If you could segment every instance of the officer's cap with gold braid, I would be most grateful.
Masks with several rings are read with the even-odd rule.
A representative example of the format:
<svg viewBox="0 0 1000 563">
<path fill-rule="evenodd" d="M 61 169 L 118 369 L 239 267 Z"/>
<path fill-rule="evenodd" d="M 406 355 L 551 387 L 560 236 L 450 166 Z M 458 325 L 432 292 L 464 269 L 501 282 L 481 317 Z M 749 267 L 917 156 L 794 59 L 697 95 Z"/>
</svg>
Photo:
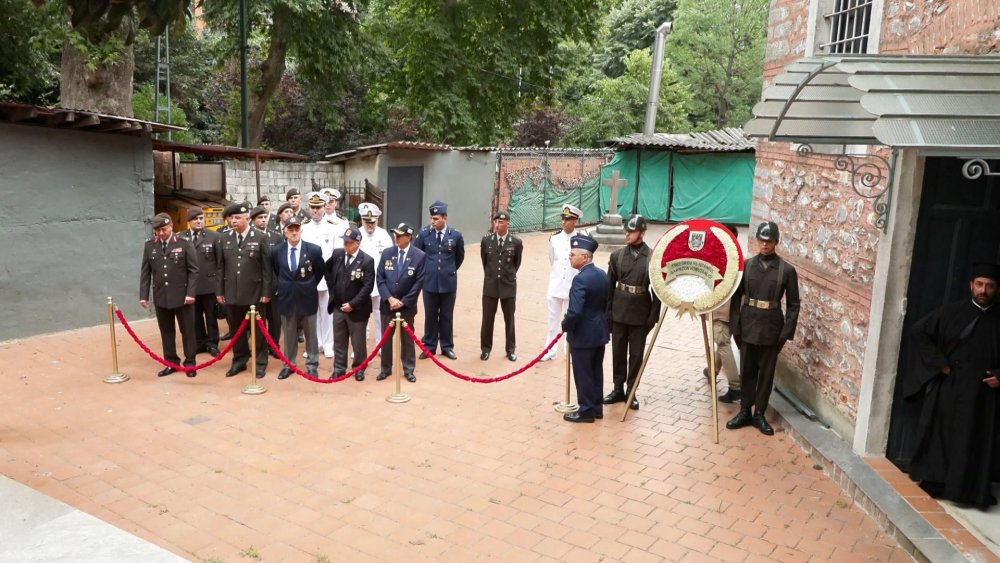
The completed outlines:
<svg viewBox="0 0 1000 563">
<path fill-rule="evenodd" d="M 312 191 L 307 194 L 307 202 L 310 207 L 317 207 L 324 206 L 328 201 L 328 196 L 319 192 Z"/>
<path fill-rule="evenodd" d="M 364 202 L 358 205 L 358 211 L 361 219 L 365 222 L 376 222 L 382 213 L 376 205 L 366 202 Z"/>
<path fill-rule="evenodd" d="M 564 218 L 578 219 L 582 217 L 582 211 L 578 207 L 568 204 L 563 206 L 562 210 L 561 215 Z"/>
<path fill-rule="evenodd" d="M 324 188 L 319 191 L 328 196 L 329 199 L 334 200 L 340 200 L 342 196 L 341 192 L 339 190 L 332 188 Z"/>
</svg>

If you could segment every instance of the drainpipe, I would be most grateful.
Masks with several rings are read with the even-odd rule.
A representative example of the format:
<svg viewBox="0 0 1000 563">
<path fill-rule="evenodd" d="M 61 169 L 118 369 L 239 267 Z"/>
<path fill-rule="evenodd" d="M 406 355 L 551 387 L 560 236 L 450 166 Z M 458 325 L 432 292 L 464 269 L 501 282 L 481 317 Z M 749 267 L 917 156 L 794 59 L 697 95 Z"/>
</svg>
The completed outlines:
<svg viewBox="0 0 1000 563">
<path fill-rule="evenodd" d="M 672 21 L 662 23 L 657 29 L 656 33 L 649 91 L 643 134 L 650 137 L 655 131 L 655 126 L 657 111 L 660 84 L 662 77 L 662 70 L 665 36 L 671 33 L 673 25 Z"/>
</svg>

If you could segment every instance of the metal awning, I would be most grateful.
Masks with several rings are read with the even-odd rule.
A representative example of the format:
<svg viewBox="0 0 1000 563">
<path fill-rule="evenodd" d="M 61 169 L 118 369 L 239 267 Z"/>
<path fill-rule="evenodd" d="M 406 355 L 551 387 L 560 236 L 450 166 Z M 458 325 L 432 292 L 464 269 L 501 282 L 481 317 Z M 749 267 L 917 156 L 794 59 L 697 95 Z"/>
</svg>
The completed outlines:
<svg viewBox="0 0 1000 563">
<path fill-rule="evenodd" d="M 755 116 L 744 128 L 748 136 L 804 144 L 882 145 L 897 148 L 944 149 L 951 151 L 977 151 L 1000 148 L 1000 56 L 839 55 L 804 58 L 791 64 L 763 91 L 762 100 L 752 109 Z"/>
</svg>

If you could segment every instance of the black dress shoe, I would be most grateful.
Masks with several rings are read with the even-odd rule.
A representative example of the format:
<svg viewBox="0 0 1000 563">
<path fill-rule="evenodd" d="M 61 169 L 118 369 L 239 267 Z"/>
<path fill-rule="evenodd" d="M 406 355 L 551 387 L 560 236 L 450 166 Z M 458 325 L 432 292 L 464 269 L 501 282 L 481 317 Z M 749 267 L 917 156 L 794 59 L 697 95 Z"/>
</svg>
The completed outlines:
<svg viewBox="0 0 1000 563">
<path fill-rule="evenodd" d="M 726 423 L 726 427 L 731 430 L 733 430 L 748 426 L 753 422 L 749 408 L 741 409 L 736 416 Z"/>
<path fill-rule="evenodd" d="M 355 374 L 355 377 L 354 375 L 356 381 L 363 381 L 365 378 L 365 374 L 362 372 Z"/>
<path fill-rule="evenodd" d="M 601 414 L 595 414 L 593 415 L 595 419 L 603 419 L 603 413 L 599 413 Z"/>
<path fill-rule="evenodd" d="M 425 352 L 421 352 L 419 356 L 419 359 L 424 360 L 422 359 L 426 359 L 430 356 Z"/>
<path fill-rule="evenodd" d="M 197 376 L 197 372 L 196 370 L 192 370 L 190 371 L 186 371 L 185 373 L 187 377 L 192 378 Z"/>
<path fill-rule="evenodd" d="M 266 368 L 259 367 L 257 368 L 256 369 L 256 378 L 259 379 L 264 378 L 266 375 Z"/>
<path fill-rule="evenodd" d="M 231 331 L 227 331 L 226 333 L 221 336 L 220 335 L 220 340 L 230 340 L 232 337 L 232 333 Z"/>
<path fill-rule="evenodd" d="M 752 422 L 753 424 L 762 434 L 770 436 L 774 435 L 774 431 L 770 424 L 766 420 L 763 414 L 759 412 L 753 413 Z"/>
<path fill-rule="evenodd" d="M 330 376 L 331 379 L 335 379 L 339 377 L 341 377 L 345 374 L 342 372 L 332 372 Z"/>
<path fill-rule="evenodd" d="M 480 359 L 484 361 L 488 360 L 490 356 L 490 352 L 482 352 L 480 358 Z"/>
<path fill-rule="evenodd" d="M 376 377 L 376 381 L 381 381 L 389 377 L 392 374 L 383 373 L 385 372 L 379 372 Z"/>
<path fill-rule="evenodd" d="M 219 355 L 220 351 L 218 347 L 214 345 L 209 345 L 206 347 L 207 353 L 208 353 L 213 357 L 215 357 Z"/>
<path fill-rule="evenodd" d="M 177 370 L 173 368 L 169 367 L 165 367 L 165 368 L 158 372 L 157 374 L 159 377 L 163 377 L 171 374 L 176 372 Z"/>
<path fill-rule="evenodd" d="M 627 397 L 623 391 L 619 390 L 614 390 L 604 397 L 602 401 L 603 404 L 612 404 L 626 401 Z"/>
<path fill-rule="evenodd" d="M 226 377 L 231 377 L 236 375 L 246 370 L 247 369 L 246 365 L 233 365 L 225 374 Z"/>
<path fill-rule="evenodd" d="M 570 422 L 579 423 L 593 423 L 595 420 L 595 416 L 589 415 L 582 415 L 578 412 L 573 412 L 564 414 L 563 419 Z"/>
<path fill-rule="evenodd" d="M 456 353 L 452 350 L 446 350 L 442 352 L 445 356 L 455 361 L 458 357 Z"/>
<path fill-rule="evenodd" d="M 287 379 L 290 376 L 292 372 L 290 368 L 286 366 L 281 369 L 277 377 L 278 381 L 279 380 Z"/>
<path fill-rule="evenodd" d="M 407 373 L 406 375 L 405 373 L 405 377 L 410 383 L 416 382 L 416 378 L 414 374 L 412 373 Z"/>
<path fill-rule="evenodd" d="M 738 402 L 741 398 L 741 394 L 740 390 L 735 390 L 731 388 L 717 398 L 721 402 L 730 404 Z"/>
<path fill-rule="evenodd" d="M 633 398 L 629 406 L 630 410 L 639 410 L 639 402 L 637 398 Z"/>
<path fill-rule="evenodd" d="M 509 361 L 514 362 L 517 360 L 517 355 L 513 352 L 509 352 L 506 356 Z"/>
</svg>

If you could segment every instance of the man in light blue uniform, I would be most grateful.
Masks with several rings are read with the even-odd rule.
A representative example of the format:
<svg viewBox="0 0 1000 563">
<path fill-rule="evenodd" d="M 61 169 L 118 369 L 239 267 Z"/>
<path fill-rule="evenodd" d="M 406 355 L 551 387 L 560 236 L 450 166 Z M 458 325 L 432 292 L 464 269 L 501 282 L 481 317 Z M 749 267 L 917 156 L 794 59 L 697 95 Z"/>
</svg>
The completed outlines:
<svg viewBox="0 0 1000 563">
<path fill-rule="evenodd" d="M 425 328 L 422 340 L 425 347 L 435 354 L 439 345 L 442 353 L 450 359 L 458 359 L 454 350 L 453 323 L 454 310 L 457 293 L 457 272 L 464 260 L 465 253 L 463 236 L 460 231 L 447 226 L 447 203 L 436 201 L 429 206 L 430 224 L 422 228 L 413 241 L 413 246 L 422 251 L 426 256 L 423 286 L 423 300 L 425 308 Z M 422 352 L 419 358 L 424 359 L 428 356 Z"/>
</svg>

